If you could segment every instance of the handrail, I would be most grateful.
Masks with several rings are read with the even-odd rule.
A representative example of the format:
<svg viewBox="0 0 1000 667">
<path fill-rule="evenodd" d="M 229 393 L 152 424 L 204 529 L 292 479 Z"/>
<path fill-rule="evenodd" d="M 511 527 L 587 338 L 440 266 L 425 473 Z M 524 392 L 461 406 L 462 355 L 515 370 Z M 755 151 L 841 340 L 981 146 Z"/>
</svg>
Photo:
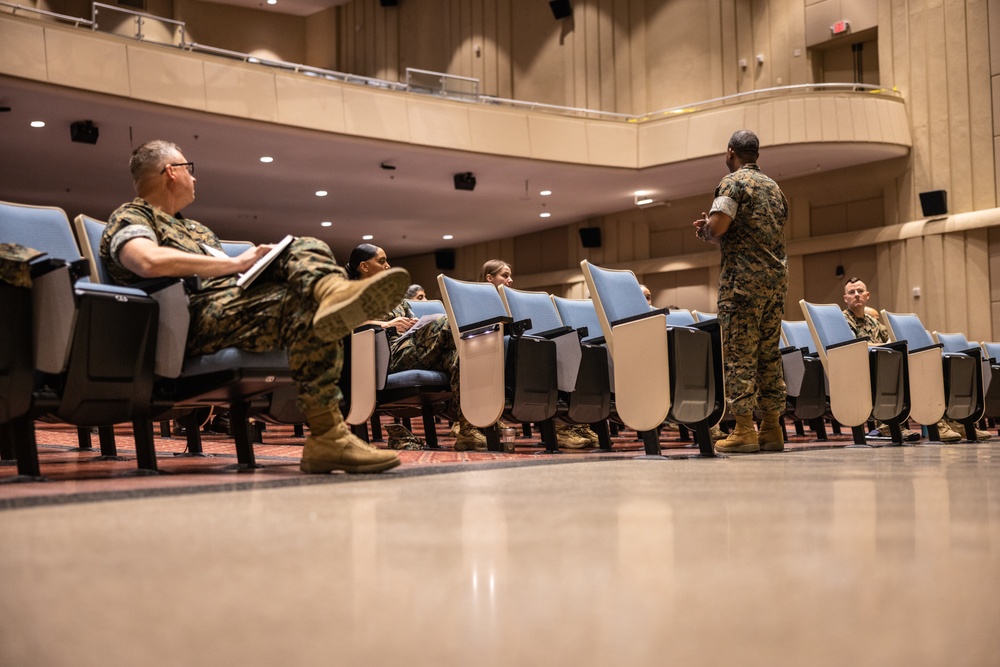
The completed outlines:
<svg viewBox="0 0 1000 667">
<path fill-rule="evenodd" d="M 181 45 L 185 44 L 186 28 L 186 22 L 166 18 L 143 12 L 114 5 L 110 5 L 98 2 L 92 2 L 92 8 L 91 27 L 95 32 L 98 28 L 97 17 L 101 8 L 111 11 L 134 16 L 136 17 L 136 31 L 135 38 L 141 41 L 145 41 L 145 37 L 142 32 L 142 29 L 144 20 L 150 20 L 173 25 L 179 27 Z"/>
<path fill-rule="evenodd" d="M 528 110 L 589 117 L 629 123 L 642 123 L 657 120 L 664 116 L 691 113 L 745 99 L 772 96 L 798 90 L 867 93 L 902 98 L 898 89 L 858 83 L 811 83 L 772 87 L 737 93 L 639 114 L 630 114 L 505 98 L 478 93 L 479 79 L 407 67 L 407 73 L 414 72 L 472 83 L 476 92 L 466 93 L 441 89 L 444 93 L 459 99 L 481 104 L 504 105 Z M 251 64 L 283 69 L 309 76 L 348 83 L 357 83 L 394 91 L 427 94 L 425 87 L 309 66 L 302 64 L 256 57 L 251 54 L 185 41 L 186 23 L 138 11 L 97 2 L 92 3 L 92 21 L 0 0 L 0 5 L 12 8 L 12 13 L 27 11 L 97 30 L 97 9 L 102 8 L 137 16 L 138 29 L 135 39 L 149 42 L 141 32 L 143 19 L 153 20 L 178 26 L 180 30 L 180 44 L 175 45 L 184 50 L 233 58 Z"/>
<path fill-rule="evenodd" d="M 0 5 L 12 8 L 12 14 L 16 14 L 19 11 L 26 11 L 73 23 L 78 27 L 82 24 L 89 26 L 93 26 L 93 21 L 77 17 L 70 16 L 36 8 L 24 6 L 19 4 L 7 2 L 6 0 L 0 0 Z"/>
</svg>

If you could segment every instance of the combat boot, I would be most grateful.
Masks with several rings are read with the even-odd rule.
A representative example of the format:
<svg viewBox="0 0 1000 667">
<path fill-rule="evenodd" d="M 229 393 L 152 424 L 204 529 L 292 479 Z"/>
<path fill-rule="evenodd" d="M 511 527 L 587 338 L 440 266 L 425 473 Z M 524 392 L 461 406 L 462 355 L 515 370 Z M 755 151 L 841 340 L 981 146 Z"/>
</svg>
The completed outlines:
<svg viewBox="0 0 1000 667">
<path fill-rule="evenodd" d="M 487 443 L 486 436 L 463 417 L 457 422 L 458 430 L 456 440 L 454 447 L 455 451 L 485 451 L 487 448 Z"/>
<path fill-rule="evenodd" d="M 300 464 L 300 471 L 307 473 L 328 473 L 334 470 L 340 470 L 350 473 L 375 473 L 387 470 L 400 465 L 400 460 L 395 452 L 381 450 L 365 442 L 351 433 L 338 409 L 324 408 L 308 409 L 305 414 L 310 428 L 310 434 L 306 439 Z"/>
<path fill-rule="evenodd" d="M 724 453 L 752 453 L 760 451 L 758 436 L 754 426 L 752 412 L 745 415 L 739 415 L 735 416 L 736 426 L 726 439 L 715 443 L 715 450 Z"/>
<path fill-rule="evenodd" d="M 586 437 L 577 432 L 572 425 L 557 421 L 555 424 L 556 440 L 558 448 L 575 449 L 587 448 L 591 446 L 591 441 Z"/>
<path fill-rule="evenodd" d="M 947 419 L 941 419 L 936 425 L 938 429 L 939 441 L 943 443 L 959 442 L 962 438 L 961 434 L 952 429 Z"/>
<path fill-rule="evenodd" d="M 761 451 L 768 451 L 779 452 L 784 450 L 784 430 L 780 422 L 780 417 L 777 411 L 764 412 L 757 437 Z"/>
<path fill-rule="evenodd" d="M 590 448 L 598 448 L 600 445 L 599 436 L 588 424 L 579 424 L 572 427 L 574 431 L 577 435 L 588 440 Z"/>
<path fill-rule="evenodd" d="M 408 272 L 400 267 L 380 272 L 369 279 L 351 281 L 339 273 L 331 273 L 316 281 L 313 290 L 313 297 L 318 305 L 313 321 L 313 329 L 319 337 L 332 342 L 344 338 L 363 322 L 383 316 L 401 302 L 410 281 Z"/>
</svg>

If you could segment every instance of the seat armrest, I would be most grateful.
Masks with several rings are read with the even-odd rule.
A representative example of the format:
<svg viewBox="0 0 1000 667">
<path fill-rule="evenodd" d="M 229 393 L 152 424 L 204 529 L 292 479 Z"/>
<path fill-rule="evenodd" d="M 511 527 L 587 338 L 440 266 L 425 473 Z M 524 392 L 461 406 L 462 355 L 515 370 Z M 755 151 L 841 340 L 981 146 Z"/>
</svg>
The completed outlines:
<svg viewBox="0 0 1000 667">
<path fill-rule="evenodd" d="M 867 347 L 867 342 L 865 339 L 857 338 L 852 340 L 843 341 L 838 343 L 832 344 L 826 347 L 827 351 L 839 348 L 847 347 L 853 345 L 863 344 Z"/>
<path fill-rule="evenodd" d="M 483 333 L 494 328 L 498 325 L 510 324 L 514 320 L 508 316 L 497 316 L 478 322 L 470 323 L 459 327 L 459 332 L 465 337 L 466 334 L 474 334 Z"/>
<path fill-rule="evenodd" d="M 669 309 L 663 308 L 659 309 L 652 309 L 648 312 L 641 313 L 633 316 L 614 321 L 610 323 L 612 327 L 622 324 L 641 320 L 661 314 L 666 316 L 669 312 Z"/>
<path fill-rule="evenodd" d="M 551 339 L 559 337 L 573 331 L 572 327 L 567 326 L 564 326 L 542 332 L 536 332 L 532 334 L 533 336 L 546 339 Z"/>
</svg>

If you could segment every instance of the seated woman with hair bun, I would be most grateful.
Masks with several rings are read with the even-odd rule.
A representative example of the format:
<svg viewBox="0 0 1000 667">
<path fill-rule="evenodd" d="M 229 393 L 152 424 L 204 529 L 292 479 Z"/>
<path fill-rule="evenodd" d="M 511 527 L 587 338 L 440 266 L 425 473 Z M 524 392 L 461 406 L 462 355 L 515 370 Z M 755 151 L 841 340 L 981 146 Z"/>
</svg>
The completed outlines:
<svg viewBox="0 0 1000 667">
<path fill-rule="evenodd" d="M 460 413 L 458 355 L 446 316 L 442 315 L 432 322 L 426 324 L 407 336 L 402 336 L 418 322 L 408 303 L 404 300 L 380 319 L 367 322 L 383 327 L 386 331 L 390 347 L 389 373 L 415 369 L 439 371 L 449 374 L 457 426 L 455 451 L 486 450 L 486 436 L 469 423 Z M 390 268 L 385 251 L 381 247 L 366 243 L 357 246 L 352 252 L 345 268 L 351 280 L 363 280 L 368 279 Z M 391 429 L 387 428 L 389 448 L 397 449 L 419 441 L 404 427 L 396 425 Z"/>
</svg>

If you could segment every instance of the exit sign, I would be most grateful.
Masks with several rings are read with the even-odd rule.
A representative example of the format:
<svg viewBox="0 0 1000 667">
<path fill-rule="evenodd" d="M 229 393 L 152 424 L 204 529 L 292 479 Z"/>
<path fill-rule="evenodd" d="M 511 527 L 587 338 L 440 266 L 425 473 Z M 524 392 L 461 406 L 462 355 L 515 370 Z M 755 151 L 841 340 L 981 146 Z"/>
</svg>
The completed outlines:
<svg viewBox="0 0 1000 667">
<path fill-rule="evenodd" d="M 848 32 L 849 28 L 849 22 L 846 20 L 842 20 L 835 23 L 831 26 L 831 32 L 835 35 L 839 35 Z"/>
</svg>

